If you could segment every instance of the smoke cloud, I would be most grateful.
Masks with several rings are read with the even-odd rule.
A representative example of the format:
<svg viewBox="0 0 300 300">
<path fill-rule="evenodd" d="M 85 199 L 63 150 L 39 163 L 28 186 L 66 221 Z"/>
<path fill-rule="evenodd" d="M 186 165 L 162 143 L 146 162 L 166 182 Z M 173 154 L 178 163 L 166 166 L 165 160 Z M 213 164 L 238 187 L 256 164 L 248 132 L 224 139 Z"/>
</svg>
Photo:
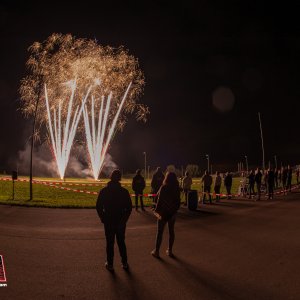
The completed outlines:
<svg viewBox="0 0 300 300">
<path fill-rule="evenodd" d="M 48 177 L 59 177 L 56 162 L 54 157 L 50 150 L 49 145 L 45 143 L 35 148 L 33 154 L 33 176 Z M 74 145 L 72 150 L 68 164 L 66 170 L 65 177 L 89 178 L 93 180 L 92 172 L 89 166 L 89 159 L 88 154 L 85 147 L 81 145 Z M 18 151 L 18 160 L 14 164 L 20 175 L 29 175 L 30 150 L 30 146 L 31 145 L 27 144 L 24 150 Z M 106 177 L 110 175 L 112 171 L 118 167 L 116 163 L 113 160 L 110 154 L 107 153 L 104 162 L 102 170 L 100 177 L 104 176 Z"/>
</svg>

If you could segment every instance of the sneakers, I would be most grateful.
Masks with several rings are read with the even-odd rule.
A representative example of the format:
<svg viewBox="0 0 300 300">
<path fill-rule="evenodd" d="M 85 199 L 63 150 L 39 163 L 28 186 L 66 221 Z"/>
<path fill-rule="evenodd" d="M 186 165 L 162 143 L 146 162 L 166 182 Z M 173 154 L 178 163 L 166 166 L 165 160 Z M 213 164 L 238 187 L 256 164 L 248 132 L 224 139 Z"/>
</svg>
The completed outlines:
<svg viewBox="0 0 300 300">
<path fill-rule="evenodd" d="M 151 255 L 156 258 L 160 258 L 159 253 L 156 249 L 155 249 L 151 251 Z"/>
<path fill-rule="evenodd" d="M 168 248 L 166 251 L 166 255 L 172 258 L 176 257 L 175 256 L 172 251 L 171 252 Z"/>
<path fill-rule="evenodd" d="M 114 270 L 113 265 L 112 265 L 107 262 L 105 264 L 106 269 L 111 272 L 115 271 Z"/>
</svg>

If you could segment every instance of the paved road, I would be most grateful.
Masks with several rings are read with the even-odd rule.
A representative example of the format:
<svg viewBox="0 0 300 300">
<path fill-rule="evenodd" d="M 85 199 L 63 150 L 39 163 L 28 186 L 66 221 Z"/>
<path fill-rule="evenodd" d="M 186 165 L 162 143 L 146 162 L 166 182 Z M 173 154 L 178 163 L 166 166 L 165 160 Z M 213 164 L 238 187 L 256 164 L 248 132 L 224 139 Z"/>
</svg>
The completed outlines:
<svg viewBox="0 0 300 300">
<path fill-rule="evenodd" d="M 179 212 L 176 225 L 175 259 L 168 258 L 162 252 L 162 260 L 157 260 L 150 255 L 155 240 L 155 219 L 150 211 L 143 213 L 134 211 L 128 224 L 127 237 L 129 260 L 131 270 L 128 274 L 121 268 L 117 252 L 115 263 L 115 275 L 110 274 L 103 266 L 105 259 L 105 244 L 103 230 L 94 210 L 84 209 L 55 209 L 0 206 L 0 253 L 4 256 L 8 287 L 0 289 L 0 298 L 12 300 L 25 299 L 144 299 L 229 299 L 233 300 L 242 299 L 284 299 L 300 299 L 300 239 L 300 193 L 295 192 L 283 198 L 270 201 L 231 200 L 212 205 L 201 206 L 197 212 L 190 212 L 183 208 Z M 164 236 L 163 251 L 167 245 L 167 235 Z"/>
</svg>

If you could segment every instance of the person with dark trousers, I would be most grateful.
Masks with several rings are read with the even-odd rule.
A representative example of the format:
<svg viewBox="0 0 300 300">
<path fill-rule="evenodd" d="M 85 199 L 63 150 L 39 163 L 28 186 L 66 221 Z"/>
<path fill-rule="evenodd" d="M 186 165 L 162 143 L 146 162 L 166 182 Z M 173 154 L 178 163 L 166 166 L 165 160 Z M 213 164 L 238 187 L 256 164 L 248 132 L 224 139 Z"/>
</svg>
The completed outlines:
<svg viewBox="0 0 300 300">
<path fill-rule="evenodd" d="M 145 210 L 143 202 L 143 192 L 145 188 L 146 185 L 144 177 L 141 175 L 141 171 L 139 168 L 136 172 L 136 174 L 133 178 L 132 183 L 132 188 L 135 194 L 135 209 L 138 210 L 138 198 L 140 198 L 141 209 L 144 211 Z"/>
<path fill-rule="evenodd" d="M 254 189 L 255 183 L 255 175 L 253 171 L 254 170 L 251 170 L 248 176 L 249 190 L 249 199 L 251 199 L 252 195 L 256 194 L 255 193 Z"/>
<path fill-rule="evenodd" d="M 155 249 L 151 253 L 154 257 L 159 258 L 160 256 L 160 248 L 162 241 L 164 229 L 166 224 L 168 224 L 169 234 L 169 240 L 168 249 L 166 250 L 166 254 L 171 257 L 174 257 L 173 251 L 173 247 L 175 239 L 175 234 L 174 225 L 175 227 L 176 214 L 180 206 L 181 199 L 180 198 L 180 190 L 179 183 L 177 179 L 176 174 L 172 172 L 168 172 L 161 187 L 158 192 L 158 198 L 157 205 L 154 212 L 157 218 L 157 231 Z"/>
<path fill-rule="evenodd" d="M 206 169 L 204 176 L 202 177 L 203 191 L 202 203 L 205 204 L 206 196 L 207 194 L 209 199 L 210 204 L 212 204 L 211 189 L 212 181 L 213 183 L 212 177 Z"/>
<path fill-rule="evenodd" d="M 278 187 L 278 177 L 279 173 L 277 168 L 276 167 L 274 173 L 275 185 L 275 189 L 279 188 Z"/>
<path fill-rule="evenodd" d="M 274 188 L 275 180 L 274 171 L 271 169 L 269 169 L 268 174 L 268 199 L 273 199 L 274 195 Z"/>
<path fill-rule="evenodd" d="M 153 194 L 157 194 L 163 182 L 165 177 L 164 176 L 163 172 L 162 172 L 160 167 L 157 167 L 156 171 L 155 172 L 152 177 L 151 184 L 151 193 Z M 153 199 L 153 208 L 155 208 L 157 200 L 157 196 L 154 196 Z"/>
<path fill-rule="evenodd" d="M 216 174 L 214 185 L 214 191 L 216 195 L 216 201 L 219 202 L 221 198 L 220 195 L 222 181 L 222 177 L 220 176 L 220 172 L 217 171 Z"/>
<path fill-rule="evenodd" d="M 182 188 L 184 195 L 185 198 L 184 205 L 187 205 L 188 195 L 188 194 L 191 189 L 192 183 L 193 183 L 192 178 L 192 177 L 187 170 L 185 173 L 184 179 L 183 177 L 182 182 Z"/>
<path fill-rule="evenodd" d="M 282 186 L 284 194 L 285 194 L 287 186 L 287 168 L 283 167 L 282 170 Z"/>
<path fill-rule="evenodd" d="M 122 187 L 120 183 L 121 177 L 121 171 L 117 169 L 112 172 L 109 183 L 101 190 L 98 196 L 96 207 L 97 212 L 101 221 L 104 225 L 106 240 L 106 248 L 107 260 L 105 264 L 106 268 L 110 271 L 113 272 L 114 247 L 115 239 L 116 238 L 121 258 L 123 269 L 127 270 L 129 268 L 127 260 L 127 251 L 125 241 L 126 224 L 131 213 L 132 209 L 132 202 L 128 190 Z"/>
<path fill-rule="evenodd" d="M 277 188 L 281 188 L 280 187 L 282 184 L 282 171 L 279 167 L 278 172 L 278 181 Z"/>
<path fill-rule="evenodd" d="M 292 182 L 292 167 L 291 169 L 290 165 L 288 165 L 287 172 L 287 183 L 286 188 L 287 186 L 286 190 L 290 192 L 291 192 Z"/>
<path fill-rule="evenodd" d="M 254 179 L 255 181 L 257 190 L 258 198 L 257 200 L 260 200 L 261 194 L 261 187 L 262 177 L 262 173 L 258 167 L 255 174 L 255 179 Z"/>
<path fill-rule="evenodd" d="M 227 194 L 227 199 L 231 199 L 232 194 L 231 196 L 232 179 L 232 176 L 230 172 L 227 172 L 225 177 L 224 180 L 224 184 L 226 188 Z"/>
</svg>

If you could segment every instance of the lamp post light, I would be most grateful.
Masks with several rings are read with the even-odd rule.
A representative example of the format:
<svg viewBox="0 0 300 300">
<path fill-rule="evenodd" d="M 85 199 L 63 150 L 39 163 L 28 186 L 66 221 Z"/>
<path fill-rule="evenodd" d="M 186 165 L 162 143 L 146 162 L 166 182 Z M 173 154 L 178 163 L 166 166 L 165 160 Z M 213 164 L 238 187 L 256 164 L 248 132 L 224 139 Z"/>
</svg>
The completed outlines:
<svg viewBox="0 0 300 300">
<path fill-rule="evenodd" d="M 246 165 L 246 169 L 248 175 L 248 159 L 246 155 L 245 154 Z"/>
<path fill-rule="evenodd" d="M 209 156 L 210 155 L 206 154 L 207 164 L 207 171 L 210 172 L 210 167 Z"/>
<path fill-rule="evenodd" d="M 145 173 L 144 174 L 146 175 L 144 175 L 146 179 L 147 175 L 147 156 L 146 152 L 143 152 L 144 156 L 144 167 Z"/>
<path fill-rule="evenodd" d="M 263 136 L 262 125 L 260 112 L 258 112 L 258 115 L 260 127 L 261 138 L 262 150 L 262 166 L 264 172 L 265 170 L 265 154 L 264 143 Z"/>
</svg>

